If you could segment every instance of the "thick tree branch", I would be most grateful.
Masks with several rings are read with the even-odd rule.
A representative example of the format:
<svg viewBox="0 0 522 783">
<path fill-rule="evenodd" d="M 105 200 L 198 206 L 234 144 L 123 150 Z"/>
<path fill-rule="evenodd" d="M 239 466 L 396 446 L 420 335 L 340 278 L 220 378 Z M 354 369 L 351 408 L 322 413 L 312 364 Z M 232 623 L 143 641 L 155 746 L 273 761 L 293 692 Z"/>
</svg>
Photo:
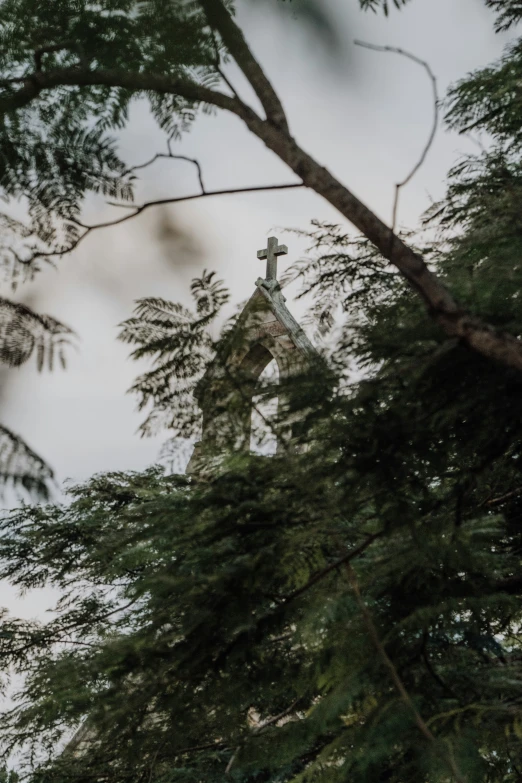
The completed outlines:
<svg viewBox="0 0 522 783">
<path fill-rule="evenodd" d="M 423 300 L 430 315 L 442 328 L 449 337 L 457 338 L 474 351 L 505 366 L 522 370 L 522 342 L 513 336 L 502 332 L 472 316 L 457 304 L 443 283 L 427 266 L 423 259 L 403 242 L 398 236 L 346 187 L 299 146 L 296 141 L 273 122 L 262 120 L 255 111 L 238 99 L 203 86 L 185 77 L 173 77 L 161 74 L 136 73 L 119 70 L 85 70 L 72 68 L 43 73 L 36 73 L 27 79 L 23 88 L 0 98 L 0 113 L 15 110 L 27 105 L 44 90 L 62 86 L 80 86 L 105 85 L 146 92 L 154 92 L 177 95 L 189 101 L 208 103 L 236 114 L 258 138 L 299 176 L 303 184 L 322 196 L 373 243 L 385 258 L 394 265 Z"/>
<path fill-rule="evenodd" d="M 247 115 L 253 120 L 257 116 L 255 112 L 236 97 L 232 97 L 199 84 L 187 77 L 129 71 L 117 69 L 106 69 L 91 70 L 87 68 L 64 68 L 46 72 L 38 71 L 25 78 L 23 87 L 9 95 L 0 96 L 0 114 L 22 108 L 32 102 L 42 91 L 62 86 L 105 86 L 118 87 L 138 92 L 153 92 L 175 95 L 196 103 L 207 103 L 234 113 L 245 120 Z"/>
<path fill-rule="evenodd" d="M 457 338 L 470 348 L 488 359 L 492 359 L 506 366 L 522 370 L 522 343 L 514 336 L 498 331 L 490 325 L 472 316 L 457 304 L 444 284 L 428 267 L 422 258 L 404 243 L 398 236 L 346 187 L 342 184 L 325 168 L 321 166 L 292 139 L 266 123 L 248 118 L 247 126 L 300 177 L 305 185 L 321 195 L 370 240 L 378 249 L 402 274 L 414 290 L 421 296 L 430 315 L 443 329 L 449 337 Z"/>
<path fill-rule="evenodd" d="M 268 120 L 285 133 L 289 133 L 288 123 L 283 106 L 277 94 L 257 61 L 253 55 L 244 37 L 242 32 L 221 0 L 200 0 L 210 25 L 219 33 L 224 44 L 242 71 L 257 95 L 265 111 Z"/>
</svg>

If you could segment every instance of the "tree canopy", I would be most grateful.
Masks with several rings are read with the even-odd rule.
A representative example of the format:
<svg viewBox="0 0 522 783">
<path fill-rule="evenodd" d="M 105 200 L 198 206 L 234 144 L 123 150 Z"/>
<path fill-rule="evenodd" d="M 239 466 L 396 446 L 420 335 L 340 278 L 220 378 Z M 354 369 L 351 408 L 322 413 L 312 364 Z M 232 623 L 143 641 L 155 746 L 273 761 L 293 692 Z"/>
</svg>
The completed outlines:
<svg viewBox="0 0 522 783">
<path fill-rule="evenodd" d="M 49 176 L 62 141 L 91 117 L 104 128 L 123 122 L 128 91 L 146 90 L 161 122 L 161 105 L 180 123 L 201 102 L 230 107 L 312 187 L 329 199 L 363 231 L 353 236 L 342 226 L 316 224 L 309 233 L 310 257 L 294 271 L 314 300 L 313 315 L 320 328 L 338 327 L 327 374 L 315 368 L 288 383 L 275 428 L 300 412 L 296 436 L 302 448 L 270 457 L 233 453 L 211 478 L 169 475 L 160 469 L 97 476 L 70 491 L 69 504 L 25 507 L 3 517 L 0 544 L 0 575 L 23 589 L 53 584 L 64 593 L 53 619 L 44 624 L 4 617 L 0 626 L 0 649 L 7 673 L 24 677 L 13 707 L 4 713 L 0 727 L 5 752 L 17 747 L 34 781 L 240 781 L 258 783 L 358 781 L 516 783 L 522 770 L 521 608 L 522 382 L 518 362 L 522 291 L 519 78 L 522 48 L 514 43 L 501 62 L 468 77 L 450 91 L 446 105 L 448 123 L 463 132 L 472 124 L 490 134 L 486 149 L 459 162 L 450 173 L 446 198 L 430 210 L 418 232 L 397 238 L 301 150 L 287 132 L 284 110 L 225 7 L 217 2 L 170 4 L 162 31 L 155 4 L 65 5 L 65 29 L 43 28 L 47 7 L 30 3 L 23 31 L 9 2 L 0 7 L 10 39 L 5 69 L 19 67 L 3 95 L 6 139 L 32 128 L 27 144 L 44 145 L 49 158 L 27 153 L 27 182 Z M 195 310 L 147 299 L 122 327 L 122 338 L 156 363 L 134 388 L 156 417 L 179 435 L 191 434 L 196 423 L 189 395 L 216 348 L 205 329 L 226 299 L 222 286 L 209 275 L 194 283 Z M 33 215 L 39 226 L 74 226 L 86 190 L 125 186 L 127 174 L 101 129 L 92 144 L 102 144 L 98 170 L 90 160 L 85 177 L 56 168 L 56 201 L 44 204 L 35 189 Z M 238 62 L 263 101 L 266 120 L 207 82 L 216 72 L 214 37 Z M 490 1 L 501 29 L 522 15 L 520 3 Z M 179 60 L 163 57 L 168 35 L 181 35 Z M 58 122 L 65 99 L 72 101 L 67 121 Z M 47 101 L 50 89 L 60 90 L 61 106 Z M 430 319 L 425 312 L 431 296 L 439 302 Z M 386 3 L 368 3 L 369 10 L 386 10 Z M 74 26 L 74 45 L 63 42 Z"/>
</svg>

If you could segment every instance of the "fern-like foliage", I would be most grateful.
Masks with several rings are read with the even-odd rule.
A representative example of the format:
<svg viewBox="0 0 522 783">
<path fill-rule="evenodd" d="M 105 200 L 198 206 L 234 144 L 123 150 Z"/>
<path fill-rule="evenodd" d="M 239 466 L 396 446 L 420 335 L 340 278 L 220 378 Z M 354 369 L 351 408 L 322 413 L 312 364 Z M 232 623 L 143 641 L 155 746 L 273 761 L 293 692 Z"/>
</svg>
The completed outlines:
<svg viewBox="0 0 522 783">
<path fill-rule="evenodd" d="M 496 25 L 496 30 L 500 32 L 508 29 L 517 23 L 522 19 L 522 3 L 518 0 L 486 0 L 486 6 L 496 11 L 498 15 Z"/>
<path fill-rule="evenodd" d="M 153 368 L 140 376 L 130 390 L 138 395 L 140 411 L 149 405 L 150 411 L 140 430 L 145 435 L 154 434 L 166 426 L 173 438 L 189 438 L 195 436 L 199 426 L 199 413 L 195 405 L 194 388 L 215 352 L 215 344 L 209 333 L 209 329 L 229 297 L 221 281 L 215 279 L 215 273 L 205 271 L 201 277 L 193 280 L 191 290 L 194 302 L 193 309 L 157 298 L 147 298 L 138 301 L 132 318 L 124 322 L 119 336 L 121 340 L 136 347 L 131 355 L 133 359 L 152 358 Z"/>
<path fill-rule="evenodd" d="M 63 368 L 65 365 L 65 349 L 72 341 L 74 334 L 71 329 L 51 316 L 39 314 L 22 304 L 0 297 L 0 362 L 10 367 L 18 367 L 34 357 L 39 371 L 45 367 L 52 370 L 57 361 Z M 54 471 L 23 440 L 4 425 L 0 425 L 0 490 L 10 487 L 36 498 L 48 499 Z"/>
<path fill-rule="evenodd" d="M 361 8 L 364 10 L 372 10 L 374 13 L 380 10 L 388 17 L 389 12 L 392 7 L 399 9 L 407 4 L 410 0 L 359 0 Z"/>
<path fill-rule="evenodd" d="M 18 494 L 22 492 L 34 499 L 48 500 L 54 477 L 53 471 L 40 456 L 31 449 L 24 440 L 3 425 L 0 425 L 0 490 L 11 488 Z"/>
<path fill-rule="evenodd" d="M 355 781 L 451 781 L 451 763 L 465 783 L 517 783 L 522 762 L 521 608 L 522 382 L 518 374 L 488 362 L 444 336 L 384 260 L 337 226 L 315 223 L 310 234 L 311 258 L 300 268 L 305 290 L 317 294 L 321 312 L 329 303 L 338 326 L 335 371 L 355 360 L 367 368 L 343 394 L 325 393 L 319 379 L 301 396 L 303 423 L 312 435 L 307 452 L 264 457 L 236 453 L 210 482 L 159 471 L 98 476 L 70 491 L 70 502 L 62 507 L 24 507 L 1 522 L 0 575 L 25 589 L 49 583 L 65 592 L 52 620 L 46 624 L 3 618 L 0 623 L 0 657 L 26 678 L 17 697 L 18 708 L 2 715 L 0 738 L 5 748 L 22 747 L 30 781 L 138 783 L 143 780 L 221 783 L 228 775 L 244 783 L 340 783 Z M 497 217 L 491 231 L 507 232 L 514 215 L 497 213 L 502 188 L 472 188 L 471 171 L 456 172 L 444 209 L 463 208 L 442 226 L 453 234 L 431 250 L 445 282 L 502 330 L 507 319 L 515 333 L 522 333 L 520 244 L 522 233 L 512 227 L 513 256 L 485 233 L 488 210 Z M 128 336 L 139 357 L 159 362 L 172 349 L 174 386 L 203 365 L 214 344 L 198 330 L 208 328 L 226 294 L 209 274 L 194 283 L 194 310 L 158 301 L 143 306 L 143 318 L 131 319 Z M 173 391 L 164 374 L 143 389 L 148 402 L 166 403 Z M 60 741 L 86 720 L 76 753 L 57 753 Z M 196 341 L 206 346 L 194 366 L 185 362 Z M 418 715 L 430 728 L 432 740 L 419 730 Z M 400 696 L 391 669 L 412 701 Z"/>
<path fill-rule="evenodd" d="M 522 3 L 518 0 L 485 0 L 485 5 L 497 13 L 495 28 L 496 32 L 506 31 L 522 19 Z M 381 11 L 387 16 L 391 8 L 393 7 L 399 10 L 407 4 L 410 0 L 359 0 L 360 6 L 363 10 L 370 10 L 374 12 Z"/>
<path fill-rule="evenodd" d="M 100 85 L 85 88 L 64 87 L 52 92 L 42 92 L 38 100 L 16 112 L 2 113 L 0 120 L 0 193 L 5 200 L 15 202 L 22 199 L 29 209 L 29 221 L 21 226 L 18 237 L 23 240 L 19 251 L 5 250 L 0 256 L 0 264 L 10 271 L 14 261 L 36 265 L 42 259 L 63 253 L 74 244 L 80 229 L 78 219 L 85 197 L 91 193 L 122 202 L 132 199 L 134 176 L 123 161 L 112 133 L 128 125 L 131 102 L 147 97 L 159 126 L 172 138 L 188 128 L 197 110 L 196 102 L 157 93 L 144 96 L 126 89 Z M 33 0 L 7 0 L 0 5 L 0 100 L 13 94 L 21 85 L 14 80 L 37 71 L 81 67 L 180 76 L 186 75 L 209 87 L 219 79 L 215 66 L 220 46 L 210 34 L 199 3 L 176 0 L 166 3 L 155 0 L 104 0 L 100 2 L 60 0 L 50 5 Z"/>
<path fill-rule="evenodd" d="M 450 89 L 446 101 L 446 121 L 452 129 L 465 133 L 471 131 L 492 134 L 499 144 L 521 147 L 522 137 L 519 120 L 522 101 L 518 85 L 522 72 L 522 42 L 516 41 L 498 62 L 486 68 L 475 71 L 470 78 L 460 81 Z"/>
<path fill-rule="evenodd" d="M 36 313 L 28 307 L 20 303 L 16 303 L 4 298 L 0 298 L 0 361 L 12 367 L 18 367 L 35 355 L 38 369 L 46 367 L 51 371 L 57 360 L 63 368 L 66 362 L 65 349 L 72 341 L 74 334 L 71 329 L 51 316 Z"/>
</svg>

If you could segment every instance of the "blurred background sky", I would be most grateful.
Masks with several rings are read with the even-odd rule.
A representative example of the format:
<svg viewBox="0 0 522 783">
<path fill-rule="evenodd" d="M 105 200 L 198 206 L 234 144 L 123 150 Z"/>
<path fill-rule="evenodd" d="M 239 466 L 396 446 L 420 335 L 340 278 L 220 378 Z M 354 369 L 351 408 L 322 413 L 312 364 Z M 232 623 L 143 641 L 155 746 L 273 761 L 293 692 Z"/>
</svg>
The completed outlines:
<svg viewBox="0 0 522 783">
<path fill-rule="evenodd" d="M 304 190 L 217 197 L 147 212 L 133 221 L 92 234 L 78 249 L 18 291 L 17 298 L 68 323 L 80 336 L 79 351 L 69 353 L 68 370 L 39 374 L 32 365 L 2 373 L 1 419 L 54 467 L 59 485 L 66 479 L 81 480 L 101 471 L 145 468 L 156 460 L 164 436 L 143 440 L 136 432 L 142 416 L 135 411 L 136 400 L 126 393 L 139 368 L 128 359 L 129 348 L 116 340 L 118 323 L 131 315 L 134 300 L 147 295 L 188 302 L 190 280 L 205 268 L 215 270 L 231 290 L 233 308 L 253 292 L 254 282 L 265 268 L 255 255 L 273 232 L 289 246 L 289 256 L 280 260 L 280 271 L 303 253 L 306 243 L 282 231 L 284 227 L 308 228 L 312 217 L 339 222 L 339 215 L 319 197 Z M 402 12 L 392 11 L 389 18 L 358 11 L 358 0 L 322 0 L 331 13 L 342 48 L 337 58 L 331 56 L 310 29 L 295 24 L 290 14 L 274 13 L 272 0 L 241 1 L 238 19 L 253 49 L 282 98 L 295 136 L 301 145 L 329 168 L 382 218 L 390 223 L 395 183 L 404 178 L 418 158 L 429 134 L 433 110 L 431 87 L 424 69 L 397 55 L 372 52 L 354 46 L 353 39 L 401 47 L 428 61 L 438 80 L 439 94 L 443 96 L 449 84 L 499 56 L 510 37 L 493 33 L 493 17 L 480 0 L 412 0 Z M 207 189 L 290 182 L 296 177 L 240 125 L 239 119 L 223 114 L 199 117 L 188 135 L 173 145 L 173 152 L 199 158 Z M 424 210 L 444 192 L 445 173 L 462 154 L 476 149 L 472 141 L 440 129 L 425 165 L 401 195 L 399 223 L 414 228 Z M 137 192 L 137 201 L 197 192 L 197 180 L 192 166 L 183 162 L 161 160 L 143 172 Z M 165 139 L 150 120 L 145 102 L 135 106 L 130 127 L 122 137 L 128 164 L 141 163 L 165 148 Z M 41 607 L 36 597 L 19 601 L 7 586 L 1 603 L 26 616 L 35 616 Z M 103 205 L 89 204 L 86 215 L 94 221 L 108 219 L 115 213 Z M 232 68 L 228 71 L 245 98 L 249 95 L 241 76 Z M 303 308 L 292 304 L 292 291 L 287 294 L 289 307 L 298 317 Z"/>
</svg>

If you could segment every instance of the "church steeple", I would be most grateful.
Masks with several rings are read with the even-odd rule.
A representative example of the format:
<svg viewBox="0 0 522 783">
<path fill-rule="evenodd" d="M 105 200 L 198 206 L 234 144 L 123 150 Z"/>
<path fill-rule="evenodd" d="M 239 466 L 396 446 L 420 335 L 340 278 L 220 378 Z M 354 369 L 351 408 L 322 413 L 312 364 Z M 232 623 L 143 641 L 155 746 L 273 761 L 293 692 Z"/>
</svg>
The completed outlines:
<svg viewBox="0 0 522 783">
<path fill-rule="evenodd" d="M 299 374 L 317 355 L 316 350 L 288 309 L 277 279 L 277 257 L 288 254 L 288 247 L 278 244 L 277 238 L 269 237 L 266 250 L 259 250 L 256 257 L 267 260 L 266 278 L 257 278 L 256 289 L 238 317 L 234 327 L 218 346 L 215 358 L 198 385 L 196 394 L 203 416 L 202 436 L 195 448 L 187 469 L 187 473 L 197 473 L 205 470 L 209 464 L 227 452 L 249 449 L 250 439 L 252 399 L 259 376 L 273 358 L 277 362 L 280 380 Z"/>
</svg>

